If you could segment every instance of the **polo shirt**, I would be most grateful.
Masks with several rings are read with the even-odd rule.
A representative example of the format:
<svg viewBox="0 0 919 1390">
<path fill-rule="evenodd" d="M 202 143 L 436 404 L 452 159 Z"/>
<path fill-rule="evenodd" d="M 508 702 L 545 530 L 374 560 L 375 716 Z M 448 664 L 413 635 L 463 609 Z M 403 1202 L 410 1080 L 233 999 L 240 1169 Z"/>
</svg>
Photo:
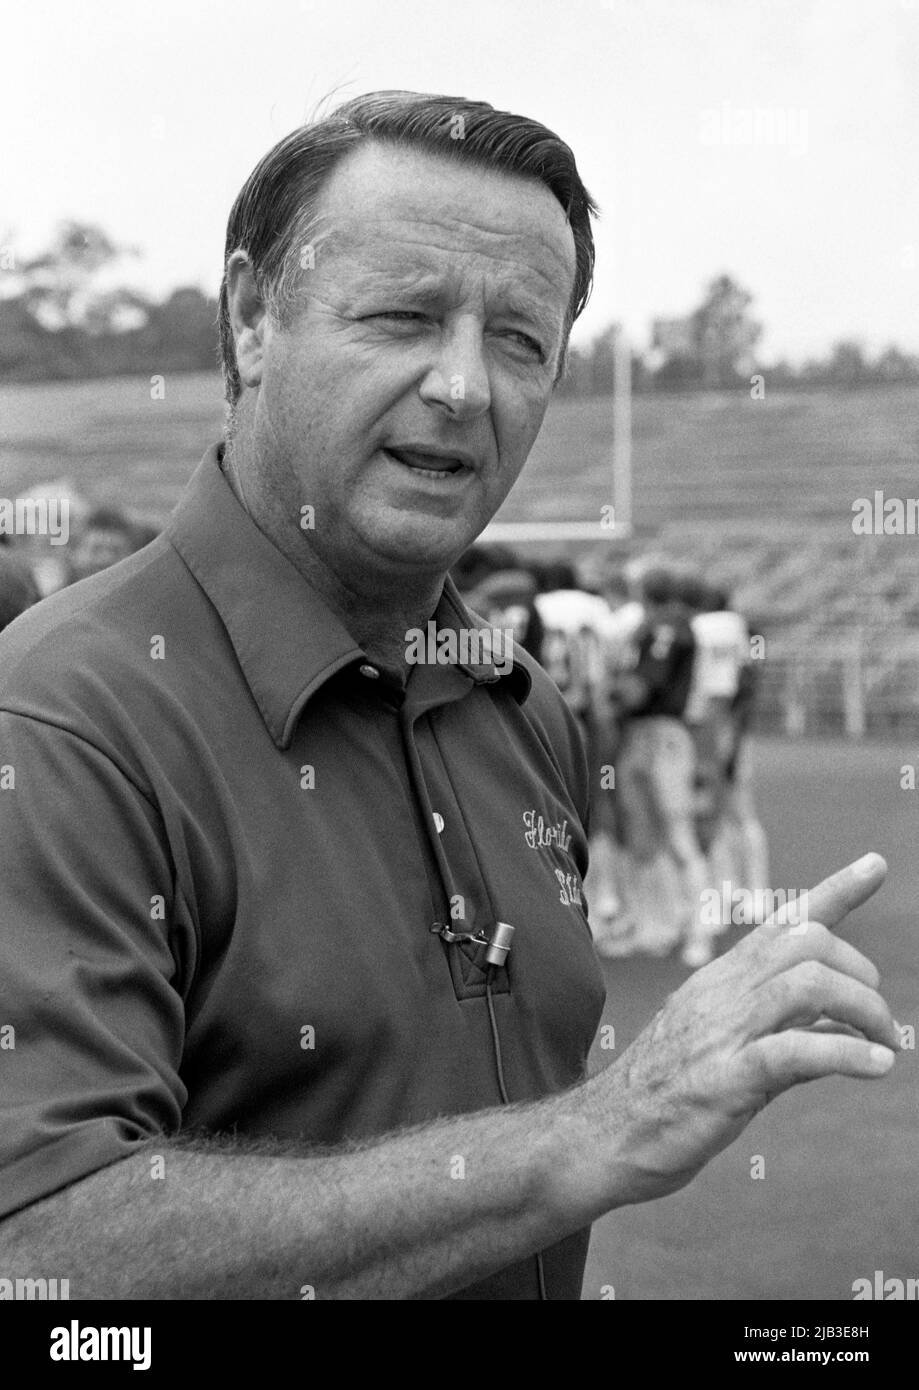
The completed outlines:
<svg viewBox="0 0 919 1390">
<path fill-rule="evenodd" d="M 321 597 L 250 519 L 225 479 L 218 445 L 206 453 L 164 533 L 137 555 L 40 603 L 0 634 L 0 1022 L 15 1045 L 0 1051 L 0 1213 L 12 1212 L 136 1151 L 139 1143 L 188 1128 L 325 1145 L 365 1139 L 408 1125 L 500 1105 L 481 947 L 447 942 L 431 927 L 487 934 L 498 920 L 515 926 L 511 954 L 492 982 L 508 1098 L 528 1102 L 580 1081 L 605 998 L 581 884 L 586 869 L 587 769 L 576 726 L 547 675 L 518 647 L 512 664 L 414 664 L 404 683 L 374 665 Z M 548 1297 L 578 1298 L 590 1231 L 583 1229 L 543 1253 Z M 536 1298 L 536 1261 L 529 1257 L 462 1291 L 457 1298 Z M 434 615 L 438 630 L 483 628 L 447 579 Z"/>
</svg>

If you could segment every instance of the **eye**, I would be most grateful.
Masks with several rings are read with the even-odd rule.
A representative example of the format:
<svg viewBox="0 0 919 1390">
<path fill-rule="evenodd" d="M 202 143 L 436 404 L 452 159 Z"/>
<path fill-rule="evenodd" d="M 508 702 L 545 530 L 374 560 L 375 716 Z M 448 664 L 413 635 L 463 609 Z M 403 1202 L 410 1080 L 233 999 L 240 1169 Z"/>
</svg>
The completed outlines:
<svg viewBox="0 0 919 1390">
<path fill-rule="evenodd" d="M 368 316 L 374 319 L 385 319 L 397 322 L 410 322 L 423 319 L 425 316 L 421 313 L 417 311 L 395 310 L 384 310 Z"/>
<path fill-rule="evenodd" d="M 541 362 L 545 361 L 545 354 L 541 344 L 529 334 L 519 330 L 508 330 L 503 336 L 512 340 L 528 353 L 534 356 Z"/>
</svg>

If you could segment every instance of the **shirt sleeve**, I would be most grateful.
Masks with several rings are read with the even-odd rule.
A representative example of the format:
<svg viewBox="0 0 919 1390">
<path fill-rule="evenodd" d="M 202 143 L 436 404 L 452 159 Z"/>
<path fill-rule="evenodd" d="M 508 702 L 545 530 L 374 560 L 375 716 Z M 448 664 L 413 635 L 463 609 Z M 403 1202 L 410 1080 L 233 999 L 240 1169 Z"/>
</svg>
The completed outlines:
<svg viewBox="0 0 919 1390">
<path fill-rule="evenodd" d="M 184 1014 L 175 941 L 191 925 L 174 881 L 162 825 L 154 805 L 106 755 L 72 731 L 20 714 L 0 712 L 0 1215 L 8 1214 L 134 1152 L 144 1140 L 178 1129 L 187 1095 L 179 1075 L 184 1037 Z"/>
</svg>

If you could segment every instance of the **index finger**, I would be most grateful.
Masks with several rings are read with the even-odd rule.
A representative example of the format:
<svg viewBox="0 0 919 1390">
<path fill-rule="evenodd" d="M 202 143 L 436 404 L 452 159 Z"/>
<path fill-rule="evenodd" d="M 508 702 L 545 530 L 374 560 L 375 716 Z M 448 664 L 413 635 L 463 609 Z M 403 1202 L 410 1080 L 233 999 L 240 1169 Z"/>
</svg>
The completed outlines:
<svg viewBox="0 0 919 1390">
<path fill-rule="evenodd" d="M 807 918 L 835 928 L 852 911 L 873 895 L 883 883 L 887 873 L 887 864 L 881 855 L 871 851 L 821 882 L 807 893 Z M 782 925 L 782 910 L 769 919 L 765 925 Z"/>
</svg>

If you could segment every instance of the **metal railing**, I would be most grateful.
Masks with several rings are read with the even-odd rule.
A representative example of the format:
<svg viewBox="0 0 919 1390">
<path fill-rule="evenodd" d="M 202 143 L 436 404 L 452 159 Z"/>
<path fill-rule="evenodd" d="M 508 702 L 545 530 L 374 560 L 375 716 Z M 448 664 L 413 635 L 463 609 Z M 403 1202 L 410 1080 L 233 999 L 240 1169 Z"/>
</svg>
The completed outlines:
<svg viewBox="0 0 919 1390">
<path fill-rule="evenodd" d="M 767 647 L 757 691 L 756 725 L 759 730 L 797 737 L 813 734 L 833 734 L 856 738 L 871 736 L 919 736 L 919 644 L 880 644 L 857 633 L 845 633 L 835 640 L 785 642 Z"/>
</svg>

